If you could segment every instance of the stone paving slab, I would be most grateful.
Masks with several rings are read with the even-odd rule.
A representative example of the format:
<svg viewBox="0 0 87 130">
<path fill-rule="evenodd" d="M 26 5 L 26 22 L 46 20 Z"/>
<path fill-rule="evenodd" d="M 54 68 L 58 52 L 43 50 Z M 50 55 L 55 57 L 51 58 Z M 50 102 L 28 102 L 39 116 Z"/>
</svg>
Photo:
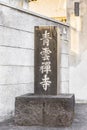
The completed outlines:
<svg viewBox="0 0 87 130">
<path fill-rule="evenodd" d="M 0 123 L 0 130 L 87 130 L 87 104 L 76 104 L 75 109 L 75 116 L 73 124 L 69 127 L 64 127 L 66 128 L 62 127 L 56 127 L 58 128 L 49 127 L 40 127 L 38 126 L 39 127 L 35 126 L 30 126 L 32 127 L 28 126 L 15 126 L 13 119 L 9 120 L 5 122 Z"/>
</svg>

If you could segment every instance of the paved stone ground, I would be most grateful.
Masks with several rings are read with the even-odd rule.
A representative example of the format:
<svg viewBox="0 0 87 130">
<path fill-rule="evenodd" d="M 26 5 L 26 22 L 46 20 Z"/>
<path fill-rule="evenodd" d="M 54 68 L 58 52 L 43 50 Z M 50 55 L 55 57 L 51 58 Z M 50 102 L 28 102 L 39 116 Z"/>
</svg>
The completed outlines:
<svg viewBox="0 0 87 130">
<path fill-rule="evenodd" d="M 13 119 L 0 123 L 0 130 L 87 130 L 87 104 L 76 104 L 75 109 L 75 117 L 73 123 L 70 127 L 64 127 L 66 128 L 60 127 L 54 128 L 50 127 L 46 127 L 34 126 L 17 126 L 14 124 L 14 120 Z"/>
</svg>

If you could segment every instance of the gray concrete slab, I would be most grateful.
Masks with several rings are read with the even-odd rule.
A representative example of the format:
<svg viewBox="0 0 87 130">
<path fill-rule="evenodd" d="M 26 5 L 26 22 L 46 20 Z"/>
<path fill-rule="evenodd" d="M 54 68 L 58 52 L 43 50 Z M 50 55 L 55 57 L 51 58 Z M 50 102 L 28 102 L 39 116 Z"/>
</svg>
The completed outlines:
<svg viewBox="0 0 87 130">
<path fill-rule="evenodd" d="M 64 127 L 66 128 L 62 127 L 59 127 L 55 128 L 51 127 L 47 127 L 33 126 L 15 126 L 14 121 L 14 119 L 11 119 L 7 121 L 0 123 L 0 130 L 86 130 L 87 128 L 87 104 L 76 104 L 75 109 L 75 115 L 73 123 L 70 127 Z"/>
</svg>

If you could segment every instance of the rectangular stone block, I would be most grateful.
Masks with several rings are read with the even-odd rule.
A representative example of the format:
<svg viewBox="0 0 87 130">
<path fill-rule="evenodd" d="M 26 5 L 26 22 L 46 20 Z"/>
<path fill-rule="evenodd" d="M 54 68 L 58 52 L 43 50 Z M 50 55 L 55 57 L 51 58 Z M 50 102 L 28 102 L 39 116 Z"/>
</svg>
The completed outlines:
<svg viewBox="0 0 87 130">
<path fill-rule="evenodd" d="M 0 79 L 0 84 L 13 84 L 11 85 L 15 84 L 24 83 L 24 84 L 34 82 L 34 75 L 33 70 L 34 72 L 34 67 L 28 67 L 14 66 L 0 66 L 0 74 L 1 72 Z"/>
<path fill-rule="evenodd" d="M 67 41 L 61 40 L 61 44 L 60 47 L 61 45 L 60 49 L 60 53 L 69 54 L 69 42 L 66 40 Z"/>
<path fill-rule="evenodd" d="M 36 99 L 34 95 L 33 97 L 31 96 L 26 95 L 26 96 L 17 97 L 16 99 L 15 110 L 15 120 L 16 124 L 21 125 L 25 125 L 23 126 L 28 125 L 42 125 L 43 123 L 43 104 L 42 100 L 41 100 L 37 98 Z"/>
<path fill-rule="evenodd" d="M 71 97 L 66 98 L 68 97 L 65 95 L 65 97 L 64 97 L 60 95 L 58 98 L 58 96 L 52 99 L 50 99 L 46 100 L 45 104 L 44 113 L 44 124 L 47 126 L 69 126 L 72 122 L 74 113 L 73 112 L 74 108 L 73 110 L 73 105 Z"/>
<path fill-rule="evenodd" d="M 23 48 L 28 49 L 34 49 L 34 34 L 32 33 L 27 32 L 25 31 L 26 32 L 18 30 L 5 27 L 0 26 L 0 45 L 2 46 L 6 46 L 13 47 L 18 48 L 16 47 L 23 49 Z"/>
<path fill-rule="evenodd" d="M 16 96 L 15 107 L 15 123 L 18 125 L 23 125 L 28 126 L 32 125 L 47 126 L 55 127 L 60 126 L 67 126 L 71 125 L 72 121 L 73 121 L 74 113 L 74 109 L 75 101 L 74 96 L 73 94 L 69 94 L 53 95 L 30 95 L 28 94 L 23 96 L 17 97 Z"/>
<path fill-rule="evenodd" d="M 30 66 L 34 66 L 34 50 L 28 49 L 21 49 L 17 48 L 5 47 L 0 46 L 0 65 L 19 65 Z"/>
<path fill-rule="evenodd" d="M 63 93 L 69 93 L 69 81 L 64 81 L 66 82 L 60 82 L 60 88 L 61 88 L 60 92 Z"/>
<path fill-rule="evenodd" d="M 60 81 L 67 82 L 65 81 L 69 81 L 69 69 L 67 68 L 60 68 Z"/>
<path fill-rule="evenodd" d="M 58 27 L 56 26 L 36 26 L 35 29 L 35 51 L 34 55 L 35 63 L 34 61 L 35 65 L 35 69 L 34 73 L 35 75 L 34 81 L 35 79 L 35 94 L 42 95 L 42 94 L 47 95 L 56 95 L 57 93 L 57 45 L 58 43 L 57 38 L 57 34 L 58 36 L 57 31 Z"/>
<path fill-rule="evenodd" d="M 61 54 L 60 67 L 63 67 L 68 68 L 69 66 L 69 55 L 63 54 Z"/>
</svg>

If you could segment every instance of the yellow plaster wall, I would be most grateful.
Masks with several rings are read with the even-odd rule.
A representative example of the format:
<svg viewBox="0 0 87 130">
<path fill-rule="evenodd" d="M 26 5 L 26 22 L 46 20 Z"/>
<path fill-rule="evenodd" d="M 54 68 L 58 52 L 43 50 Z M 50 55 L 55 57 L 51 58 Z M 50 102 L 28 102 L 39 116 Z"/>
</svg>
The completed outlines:
<svg viewBox="0 0 87 130">
<path fill-rule="evenodd" d="M 32 11 L 33 11 L 40 14 L 50 17 L 62 17 L 66 16 L 66 1 L 68 0 L 36 0 L 38 1 L 29 2 L 29 10 Z"/>
</svg>

